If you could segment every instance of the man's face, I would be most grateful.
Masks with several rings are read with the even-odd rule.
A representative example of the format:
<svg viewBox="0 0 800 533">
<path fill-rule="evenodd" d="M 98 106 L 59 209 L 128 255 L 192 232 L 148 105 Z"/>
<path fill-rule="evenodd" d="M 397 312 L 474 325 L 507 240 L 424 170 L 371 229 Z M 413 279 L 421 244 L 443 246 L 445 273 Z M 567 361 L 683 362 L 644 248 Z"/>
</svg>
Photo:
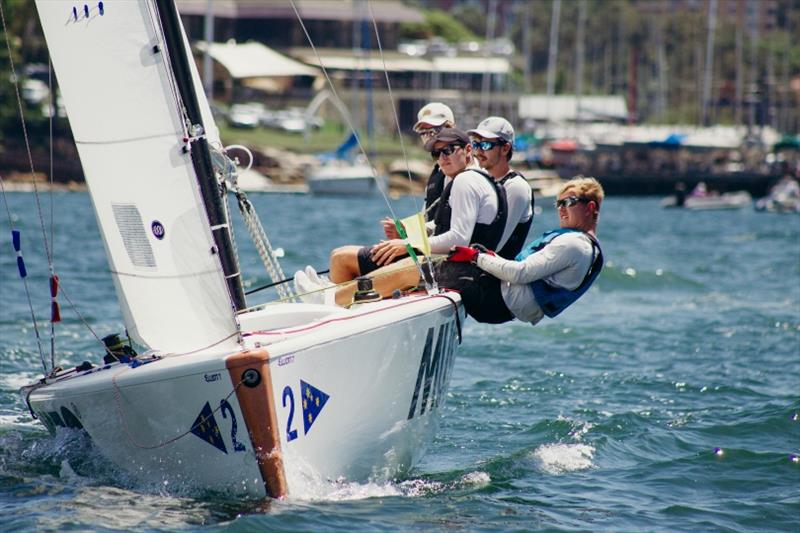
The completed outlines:
<svg viewBox="0 0 800 533">
<path fill-rule="evenodd" d="M 579 195 L 576 190 L 570 188 L 561 193 L 557 200 L 557 208 L 560 226 L 564 228 L 588 229 L 592 227 L 597 206 L 595 202 Z"/>
<path fill-rule="evenodd" d="M 454 177 L 459 173 L 466 168 L 469 148 L 464 146 L 460 146 L 456 143 L 441 141 L 437 141 L 433 147 L 433 152 L 439 152 L 438 158 L 436 159 L 442 170 L 447 176 Z"/>
<path fill-rule="evenodd" d="M 480 166 L 486 170 L 490 170 L 505 160 L 506 156 L 503 149 L 503 144 L 497 139 L 490 139 L 475 135 L 471 137 L 473 141 L 473 153 Z"/>
<path fill-rule="evenodd" d="M 421 123 L 415 129 L 415 131 L 418 135 L 422 144 L 424 144 L 440 132 L 444 127 L 443 125 L 435 126 L 429 125 L 431 124 Z"/>
</svg>

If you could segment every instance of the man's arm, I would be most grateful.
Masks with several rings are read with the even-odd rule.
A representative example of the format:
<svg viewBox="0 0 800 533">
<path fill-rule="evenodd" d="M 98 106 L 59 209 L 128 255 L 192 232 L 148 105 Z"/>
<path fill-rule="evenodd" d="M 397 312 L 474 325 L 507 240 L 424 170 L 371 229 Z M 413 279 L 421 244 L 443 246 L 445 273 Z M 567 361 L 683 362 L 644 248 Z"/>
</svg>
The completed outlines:
<svg viewBox="0 0 800 533">
<path fill-rule="evenodd" d="M 546 278 L 573 266 L 580 260 L 584 253 L 580 245 L 569 239 L 559 236 L 543 249 L 529 256 L 523 261 L 506 260 L 498 256 L 492 256 L 488 254 L 479 254 L 477 262 L 477 266 L 501 280 L 517 284 L 523 284 Z"/>
<path fill-rule="evenodd" d="M 440 235 L 430 237 L 429 242 L 433 253 L 445 254 L 454 246 L 468 246 L 478 217 L 481 199 L 481 194 L 476 182 L 476 178 L 484 179 L 481 176 L 465 174 L 458 177 L 453 184 L 450 196 L 451 213 L 450 229 Z"/>
</svg>

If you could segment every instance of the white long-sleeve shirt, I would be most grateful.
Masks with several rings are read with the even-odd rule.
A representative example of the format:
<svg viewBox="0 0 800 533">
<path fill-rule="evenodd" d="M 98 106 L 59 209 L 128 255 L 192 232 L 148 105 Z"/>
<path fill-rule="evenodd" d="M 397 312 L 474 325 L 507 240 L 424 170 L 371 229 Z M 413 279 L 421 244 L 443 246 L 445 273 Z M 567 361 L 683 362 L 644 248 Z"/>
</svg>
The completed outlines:
<svg viewBox="0 0 800 533">
<path fill-rule="evenodd" d="M 521 320 L 535 324 L 543 318 L 543 312 L 536 301 L 529 283 L 541 279 L 552 285 L 570 290 L 576 289 L 581 283 L 590 269 L 594 258 L 591 239 L 583 233 L 571 232 L 557 236 L 541 250 L 529 256 L 523 261 L 506 260 L 500 257 L 487 254 L 479 254 L 477 262 L 478 267 L 501 280 L 501 294 L 506 305 L 515 317 Z"/>
<path fill-rule="evenodd" d="M 467 169 L 457 175 L 454 179 L 449 199 L 451 211 L 450 229 L 442 234 L 430 237 L 429 242 L 433 253 L 443 254 L 448 252 L 452 246 L 468 246 L 475 227 L 476 223 L 487 224 L 491 223 L 497 215 L 498 207 L 498 197 L 493 185 L 488 181 L 486 177 L 473 170 Z M 498 248 L 505 244 L 504 239 Z"/>
</svg>

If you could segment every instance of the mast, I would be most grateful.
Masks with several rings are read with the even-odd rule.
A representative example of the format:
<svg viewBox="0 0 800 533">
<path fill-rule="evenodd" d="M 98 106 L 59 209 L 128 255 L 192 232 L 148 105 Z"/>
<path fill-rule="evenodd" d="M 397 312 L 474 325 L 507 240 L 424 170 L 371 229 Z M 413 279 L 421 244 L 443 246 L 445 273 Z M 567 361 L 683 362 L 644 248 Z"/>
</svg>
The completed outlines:
<svg viewBox="0 0 800 533">
<path fill-rule="evenodd" d="M 551 119 L 550 112 L 553 106 L 552 99 L 554 95 L 555 86 L 556 64 L 558 52 L 558 39 L 559 27 L 561 4 L 561 0 L 554 0 L 551 16 L 551 22 L 549 44 L 548 61 L 546 82 L 548 113 L 548 129 L 550 126 Z"/>
<path fill-rule="evenodd" d="M 233 305 L 237 311 L 247 308 L 238 264 L 233 248 L 230 230 L 216 179 L 214 174 L 207 141 L 203 135 L 189 140 L 190 153 L 214 240 Z M 188 61 L 182 38 L 178 12 L 173 0 L 156 0 L 159 18 L 164 29 L 164 36 L 169 53 L 170 64 L 174 73 L 184 110 L 192 128 L 199 126 L 205 131 Z"/>
<path fill-rule="evenodd" d="M 581 101 L 583 90 L 583 82 L 585 51 L 585 40 L 586 0 L 580 0 L 579 7 L 576 38 L 576 49 L 575 96 L 576 103 L 575 110 L 575 121 L 577 128 L 577 133 L 580 134 L 581 122 Z"/>
<path fill-rule="evenodd" d="M 717 18 L 717 0 L 710 0 L 708 7 L 707 40 L 706 49 L 706 54 L 704 66 L 703 87 L 701 115 L 701 125 L 705 126 L 709 126 L 709 107 L 711 104 L 712 80 L 714 53 L 714 42 Z"/>
<path fill-rule="evenodd" d="M 213 0 L 207 0 L 206 11 L 204 19 L 204 39 L 206 43 L 206 47 L 203 58 L 203 83 L 205 92 L 209 101 L 213 98 L 213 66 L 212 59 L 210 54 L 211 46 L 214 40 L 214 21 Z"/>
</svg>

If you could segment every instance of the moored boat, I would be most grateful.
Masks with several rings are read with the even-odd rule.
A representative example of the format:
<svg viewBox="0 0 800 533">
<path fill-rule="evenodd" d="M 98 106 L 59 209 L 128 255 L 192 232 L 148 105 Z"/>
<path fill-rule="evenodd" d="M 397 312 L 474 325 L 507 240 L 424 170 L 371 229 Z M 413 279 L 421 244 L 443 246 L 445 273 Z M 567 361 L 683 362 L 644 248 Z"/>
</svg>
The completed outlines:
<svg viewBox="0 0 800 533">
<path fill-rule="evenodd" d="M 311 194 L 344 195 L 375 195 L 386 190 L 387 184 L 386 178 L 378 174 L 375 169 L 368 164 L 356 161 L 335 159 L 325 162 L 308 173 L 306 179 Z"/>
<path fill-rule="evenodd" d="M 675 196 L 666 197 L 661 203 L 662 207 L 673 208 L 681 207 L 691 210 L 725 210 L 740 209 L 752 205 L 752 196 L 746 191 L 733 192 L 718 194 L 710 194 L 703 196 L 689 196 L 684 199 L 683 205 L 680 205 Z"/>
</svg>

